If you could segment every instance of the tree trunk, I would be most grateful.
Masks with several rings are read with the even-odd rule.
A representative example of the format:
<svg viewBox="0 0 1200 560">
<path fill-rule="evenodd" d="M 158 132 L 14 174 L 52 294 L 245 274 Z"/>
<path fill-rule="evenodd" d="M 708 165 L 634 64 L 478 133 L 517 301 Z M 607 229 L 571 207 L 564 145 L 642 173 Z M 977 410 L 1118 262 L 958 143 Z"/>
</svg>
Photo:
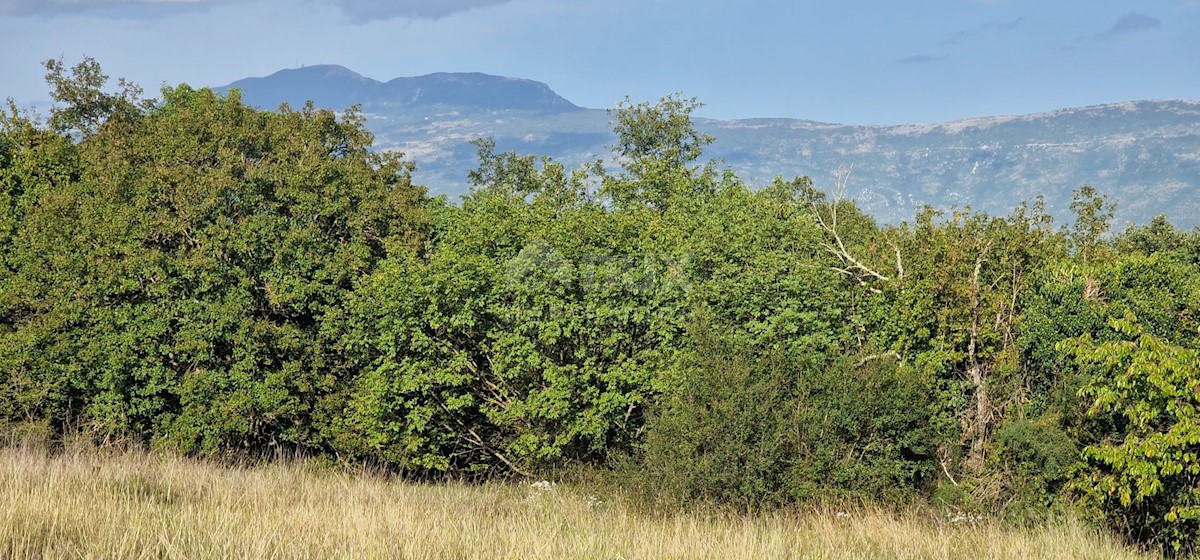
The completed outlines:
<svg viewBox="0 0 1200 560">
<path fill-rule="evenodd" d="M 970 421 L 967 432 L 971 439 L 970 450 L 966 459 L 966 467 L 975 474 L 981 473 L 986 464 L 986 444 L 990 429 L 991 405 L 987 389 L 987 369 L 979 362 L 978 349 L 978 340 L 980 324 L 980 278 L 984 260 L 992 245 L 990 239 L 976 258 L 971 284 L 971 326 L 968 353 L 969 368 L 968 377 L 973 387 L 975 404 L 973 413 L 968 416 Z"/>
</svg>

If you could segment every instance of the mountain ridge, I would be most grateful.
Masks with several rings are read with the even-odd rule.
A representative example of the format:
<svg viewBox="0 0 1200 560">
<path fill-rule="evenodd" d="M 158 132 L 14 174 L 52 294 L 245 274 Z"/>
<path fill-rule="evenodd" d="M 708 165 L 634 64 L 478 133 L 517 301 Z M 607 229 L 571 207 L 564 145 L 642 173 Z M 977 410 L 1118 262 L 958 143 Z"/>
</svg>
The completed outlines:
<svg viewBox="0 0 1200 560">
<path fill-rule="evenodd" d="M 275 109 L 281 102 L 298 107 L 311 100 L 320 107 L 341 110 L 353 105 L 382 104 L 395 104 L 400 106 L 463 105 L 496 110 L 524 110 L 565 111 L 582 109 L 552 91 L 547 84 L 528 79 L 498 76 L 477 72 L 437 72 L 413 77 L 398 77 L 385 81 L 368 78 L 343 66 L 334 64 L 321 64 L 281 70 L 267 76 L 244 78 L 212 89 L 224 93 L 236 88 L 242 90 L 244 102 L 265 109 Z M 470 94 L 483 90 L 488 96 Z"/>
<path fill-rule="evenodd" d="M 723 161 L 751 186 L 766 185 L 776 177 L 811 176 L 819 188 L 827 188 L 838 169 L 852 167 L 855 173 L 845 194 L 884 222 L 899 222 L 926 204 L 942 209 L 964 205 L 994 214 L 1006 214 L 1022 202 L 1044 195 L 1048 209 L 1060 223 L 1070 219 L 1070 191 L 1087 182 L 1118 203 L 1117 222 L 1145 223 L 1160 212 L 1180 226 L 1200 225 L 1200 99 L 1160 99 L 1116 102 L 1022 114 L 971 117 L 936 123 L 873 125 L 832 123 L 784 117 L 737 119 L 695 118 L 696 127 L 716 137 L 707 154 Z M 317 65 L 234 82 L 217 90 L 239 87 L 249 104 L 272 109 L 282 100 L 295 106 L 310 98 L 320 107 L 340 110 L 359 103 L 379 148 L 404 151 L 418 166 L 418 179 L 435 194 L 460 195 L 468 191 L 467 172 L 476 165 L 473 138 L 494 138 L 499 149 L 551 156 L 570 166 L 611 157 L 607 147 L 615 142 L 607 111 L 576 106 L 542 82 L 477 73 L 437 73 L 378 82 L 338 65 Z"/>
</svg>

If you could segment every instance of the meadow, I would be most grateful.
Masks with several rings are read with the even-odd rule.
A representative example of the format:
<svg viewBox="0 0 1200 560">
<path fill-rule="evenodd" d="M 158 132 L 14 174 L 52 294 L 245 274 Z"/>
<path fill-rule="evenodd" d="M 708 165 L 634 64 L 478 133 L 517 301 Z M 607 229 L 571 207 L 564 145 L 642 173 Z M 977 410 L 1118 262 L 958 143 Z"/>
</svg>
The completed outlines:
<svg viewBox="0 0 1200 560">
<path fill-rule="evenodd" d="M 915 509 L 898 513 L 875 509 L 817 508 L 781 513 L 747 515 L 707 512 L 652 514 L 630 507 L 622 496 L 598 495 L 584 487 L 549 483 L 419 484 L 365 471 L 352 471 L 292 459 L 261 465 L 233 466 L 140 451 L 107 451 L 81 447 L 51 454 L 35 447 L 11 447 L 0 451 L 0 558 L 401 558 L 405 559 L 544 558 L 666 559 L 671 558 L 1051 558 L 1094 559 L 1147 558 L 1080 522 L 1068 519 L 1021 531 L 995 521 Z"/>
</svg>

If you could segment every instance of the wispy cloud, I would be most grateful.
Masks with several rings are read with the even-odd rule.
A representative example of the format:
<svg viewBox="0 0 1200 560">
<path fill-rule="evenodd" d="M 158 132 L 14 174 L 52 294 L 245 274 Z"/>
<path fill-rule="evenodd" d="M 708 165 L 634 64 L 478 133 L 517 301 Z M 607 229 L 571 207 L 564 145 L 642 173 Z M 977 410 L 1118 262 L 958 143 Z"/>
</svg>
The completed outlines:
<svg viewBox="0 0 1200 560">
<path fill-rule="evenodd" d="M 948 58 L 948 55 L 939 55 L 920 54 L 897 59 L 895 62 L 899 64 L 925 64 L 937 62 Z"/>
<path fill-rule="evenodd" d="M 205 8 L 228 0 L 0 0 L 0 15 L 17 16 L 50 15 L 81 13 L 91 13 L 121 17 L 149 17 Z"/>
<path fill-rule="evenodd" d="M 457 13 L 479 8 L 507 3 L 513 0 L 332 0 L 353 21 L 361 23 L 365 22 L 400 18 L 409 19 L 424 19 L 435 20 Z"/>
<path fill-rule="evenodd" d="M 22 16 L 76 14 L 86 13 L 105 16 L 138 18 L 154 17 L 205 8 L 222 3 L 243 2 L 247 0 L 0 0 L 0 16 Z M 314 2 L 337 7 L 352 21 L 358 23 L 394 19 L 418 19 L 435 20 L 468 10 L 507 3 L 513 0 L 315 0 Z M 293 0 L 298 5 L 314 0 Z"/>
<path fill-rule="evenodd" d="M 1158 29 L 1162 27 L 1162 21 L 1156 18 L 1145 14 L 1131 12 L 1122 16 L 1108 29 L 1094 36 L 1094 38 L 1101 40 L 1106 40 L 1141 31 Z"/>
<path fill-rule="evenodd" d="M 939 42 L 940 46 L 949 46 L 958 45 L 970 39 L 975 37 L 993 33 L 1007 33 L 1012 31 L 1019 27 L 1024 21 L 1025 17 L 1019 17 L 1010 21 L 992 22 L 967 30 L 959 31 Z"/>
</svg>

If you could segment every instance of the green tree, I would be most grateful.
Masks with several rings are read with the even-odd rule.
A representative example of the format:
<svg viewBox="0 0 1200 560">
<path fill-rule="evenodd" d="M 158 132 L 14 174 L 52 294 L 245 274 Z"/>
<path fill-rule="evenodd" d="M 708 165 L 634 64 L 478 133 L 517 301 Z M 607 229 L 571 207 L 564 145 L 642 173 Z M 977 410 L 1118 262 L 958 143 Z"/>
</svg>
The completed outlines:
<svg viewBox="0 0 1200 560">
<path fill-rule="evenodd" d="M 1077 217 L 1071 232 L 1071 240 L 1075 250 L 1081 260 L 1087 262 L 1103 255 L 1105 234 L 1110 230 L 1116 204 L 1109 204 L 1106 197 L 1098 192 L 1094 187 L 1085 184 L 1072 192 L 1072 202 L 1070 207 Z"/>
<path fill-rule="evenodd" d="M 1092 400 L 1089 415 L 1119 414 L 1120 428 L 1116 434 L 1084 449 L 1084 468 L 1075 481 L 1086 497 L 1100 507 L 1108 521 L 1133 540 L 1164 546 L 1172 554 L 1186 555 L 1195 549 L 1200 526 L 1200 398 L 1200 352 L 1176 345 L 1144 331 L 1133 314 L 1109 321 L 1109 326 L 1120 335 L 1118 339 L 1100 343 L 1087 334 L 1059 345 L 1074 356 L 1079 366 L 1094 372 L 1091 382 L 1080 393 Z"/>
<path fill-rule="evenodd" d="M 442 207 L 434 243 L 422 259 L 392 259 L 358 291 L 351 336 L 363 366 L 344 427 L 345 451 L 364 457 L 378 456 L 395 466 L 421 472 L 466 472 L 525 473 L 566 462 L 604 462 L 612 453 L 631 450 L 641 428 L 645 409 L 658 390 L 656 378 L 676 346 L 681 289 L 670 260 L 657 250 L 656 233 L 662 230 L 662 216 L 643 207 L 616 213 L 587 196 L 582 173 L 569 173 L 557 162 L 507 153 L 495 154 L 490 143 L 482 142 L 480 167 L 472 174 L 477 186 L 460 207 Z"/>
<path fill-rule="evenodd" d="M 416 251 L 426 223 L 423 190 L 410 184 L 411 166 L 397 155 L 373 153 L 360 115 L 352 109 L 342 117 L 310 107 L 267 114 L 242 105 L 237 91 L 225 96 L 181 86 L 164 89 L 162 104 L 117 118 L 84 119 L 96 127 L 77 144 L 78 172 L 40 192 L 36 205 L 24 212 L 5 296 L 8 308 L 20 310 L 4 353 L 5 366 L 22 380 L 14 390 L 42 403 L 40 414 L 98 432 L 206 453 L 228 450 L 260 451 L 275 443 L 322 450 L 327 425 L 338 412 L 341 384 L 347 372 L 336 345 L 346 294 L 386 254 Z M 60 114 L 97 115 L 88 108 L 67 107 Z M 87 104 L 104 95 L 82 92 L 76 98 Z M 78 87 L 93 86 L 98 70 Z"/>
<path fill-rule="evenodd" d="M 141 98 L 143 91 L 140 87 L 122 78 L 118 80 L 118 93 L 108 93 L 103 90 L 109 79 L 103 72 L 98 62 L 91 58 L 86 58 L 68 70 L 62 60 L 46 60 L 43 64 L 47 71 L 46 80 L 51 87 L 51 96 L 58 104 L 51 109 L 50 124 L 53 129 L 66 133 L 73 133 L 86 137 L 96 133 L 103 124 L 111 120 L 131 120 L 154 106 L 155 100 Z"/>
<path fill-rule="evenodd" d="M 71 387 L 69 374 L 45 367 L 56 358 L 43 353 L 36 355 L 39 362 L 35 365 L 24 360 L 30 346 L 51 335 L 53 321 L 39 313 L 49 302 L 43 297 L 47 288 L 25 274 L 42 248 L 42 242 L 30 242 L 35 238 L 61 242 L 54 232 L 43 232 L 30 216 L 42 213 L 45 206 L 58 199 L 80 175 L 82 167 L 77 148 L 70 139 L 41 127 L 37 121 L 20 114 L 10 101 L 8 112 L 0 115 L 0 367 L 3 383 L 0 387 L 0 418 L 25 422 L 35 422 L 58 418 L 60 430 L 65 416 L 51 412 L 80 408 L 79 395 Z"/>
<path fill-rule="evenodd" d="M 1060 253 L 1060 246 L 1039 203 L 1020 207 L 1006 219 L 960 209 L 946 215 L 927 208 L 918 215 L 914 223 L 875 231 L 866 228 L 857 240 L 834 235 L 831 218 L 825 218 L 828 248 L 845 264 L 838 270 L 860 294 L 852 318 L 859 330 L 859 352 L 873 354 L 893 354 L 935 380 L 940 395 L 936 401 L 940 459 L 950 485 L 965 475 L 972 486 L 987 477 L 988 450 L 997 425 L 1027 397 L 1017 343 L 1025 308 L 1024 296 L 1039 267 Z"/>
<path fill-rule="evenodd" d="M 661 211 L 675 203 L 682 202 L 711 191 L 717 181 L 713 164 L 701 165 L 696 163 L 702 155 L 704 147 L 712 142 L 713 138 L 696 130 L 691 117 L 691 113 L 702 106 L 697 100 L 674 95 L 661 99 L 653 105 L 647 102 L 636 104 L 627 99 L 610 113 L 618 142 L 610 148 L 625 171 L 615 177 L 606 173 L 600 165 L 595 166 L 601 177 L 601 193 L 621 206 L 639 204 Z"/>
</svg>

